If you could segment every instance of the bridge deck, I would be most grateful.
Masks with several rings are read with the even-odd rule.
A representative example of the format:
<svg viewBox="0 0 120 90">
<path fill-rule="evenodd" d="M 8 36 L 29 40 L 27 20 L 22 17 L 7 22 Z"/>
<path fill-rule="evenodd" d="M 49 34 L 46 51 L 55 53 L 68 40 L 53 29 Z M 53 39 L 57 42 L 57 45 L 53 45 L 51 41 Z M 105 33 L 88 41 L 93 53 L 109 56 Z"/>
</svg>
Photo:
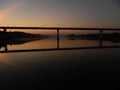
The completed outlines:
<svg viewBox="0 0 120 90">
<path fill-rule="evenodd" d="M 30 29 L 37 29 L 42 30 L 40 29 L 49 30 L 120 30 L 120 28 L 86 28 L 72 27 L 6 27 L 8 26 L 5 27 L 1 26 L 0 29 L 27 29 L 25 30 Z"/>
</svg>

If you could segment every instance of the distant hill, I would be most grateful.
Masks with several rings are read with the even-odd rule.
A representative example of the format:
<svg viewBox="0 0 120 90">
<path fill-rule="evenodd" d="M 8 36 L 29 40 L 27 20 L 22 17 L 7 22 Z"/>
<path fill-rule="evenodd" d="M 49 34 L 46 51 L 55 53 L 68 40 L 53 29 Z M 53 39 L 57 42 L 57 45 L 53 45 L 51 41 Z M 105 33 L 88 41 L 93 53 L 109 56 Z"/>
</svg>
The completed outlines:
<svg viewBox="0 0 120 90">
<path fill-rule="evenodd" d="M 43 38 L 45 36 L 38 34 L 32 34 L 21 32 L 0 32 L 0 39 L 12 39 L 25 38 Z"/>
<path fill-rule="evenodd" d="M 8 45 L 15 45 L 22 44 L 33 41 L 38 40 L 40 40 L 44 38 L 45 36 L 44 35 L 36 34 L 32 34 L 21 32 L 0 32 L 0 48 L 5 47 Z"/>
<path fill-rule="evenodd" d="M 83 35 L 70 34 L 66 36 L 68 39 L 73 39 L 71 40 L 76 39 L 80 39 L 93 40 L 99 40 L 100 39 L 99 35 L 100 37 L 100 34 L 83 34 L 85 35 L 81 34 Z M 105 41 L 119 42 L 120 42 L 120 33 L 104 33 L 103 35 L 102 33 L 102 38 L 101 39 Z"/>
</svg>

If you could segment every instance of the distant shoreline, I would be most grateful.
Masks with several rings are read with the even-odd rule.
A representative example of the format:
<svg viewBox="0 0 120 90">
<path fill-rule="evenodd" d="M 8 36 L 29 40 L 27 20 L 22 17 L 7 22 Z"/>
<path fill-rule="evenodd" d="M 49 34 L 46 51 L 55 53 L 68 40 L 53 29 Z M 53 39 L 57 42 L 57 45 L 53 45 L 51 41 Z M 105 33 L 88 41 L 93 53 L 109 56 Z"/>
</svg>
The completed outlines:
<svg viewBox="0 0 120 90">
<path fill-rule="evenodd" d="M 27 38 L 41 38 L 45 37 L 45 35 L 37 34 L 33 34 L 22 32 L 17 32 L 19 31 L 13 32 L 5 32 L 1 31 L 0 34 L 0 40 L 14 39 Z"/>
<path fill-rule="evenodd" d="M 101 38 L 100 35 L 101 34 L 83 34 L 85 35 L 81 34 L 83 35 L 70 34 L 65 37 L 72 40 L 77 39 L 91 40 L 100 40 L 101 39 L 105 41 L 119 42 L 120 42 L 120 33 L 116 33 L 108 34 L 104 33 L 104 35 L 103 33 Z"/>
</svg>

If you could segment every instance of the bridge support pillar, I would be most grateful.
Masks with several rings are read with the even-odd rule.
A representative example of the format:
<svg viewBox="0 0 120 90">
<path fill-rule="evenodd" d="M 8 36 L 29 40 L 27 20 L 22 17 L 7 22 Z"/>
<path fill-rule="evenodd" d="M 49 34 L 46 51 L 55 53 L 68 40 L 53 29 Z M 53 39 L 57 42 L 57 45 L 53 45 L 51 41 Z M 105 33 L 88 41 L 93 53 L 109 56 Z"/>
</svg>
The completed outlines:
<svg viewBox="0 0 120 90">
<path fill-rule="evenodd" d="M 9 51 L 8 50 L 7 44 L 5 47 L 5 52 Z"/>
<path fill-rule="evenodd" d="M 7 29 L 6 28 L 2 29 L 5 31 L 3 32 L 7 32 Z"/>
<path fill-rule="evenodd" d="M 103 39 L 103 30 L 100 30 L 99 39 L 99 43 L 100 41 L 99 46 L 102 47 Z"/>
<path fill-rule="evenodd" d="M 59 29 L 57 29 L 57 49 L 59 49 L 59 38 L 60 40 L 59 33 Z"/>
</svg>

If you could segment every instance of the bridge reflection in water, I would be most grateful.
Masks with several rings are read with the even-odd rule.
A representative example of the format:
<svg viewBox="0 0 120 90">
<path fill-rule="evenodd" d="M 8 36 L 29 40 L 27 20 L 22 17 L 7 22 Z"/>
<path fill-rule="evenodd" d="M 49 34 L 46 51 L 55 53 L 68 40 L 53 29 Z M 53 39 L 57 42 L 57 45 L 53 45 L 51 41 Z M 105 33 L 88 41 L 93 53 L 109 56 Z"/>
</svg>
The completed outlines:
<svg viewBox="0 0 120 90">
<path fill-rule="evenodd" d="M 120 45 L 116 46 L 103 46 L 103 31 L 112 31 L 117 30 L 115 31 L 120 31 L 120 29 L 118 28 L 75 28 L 61 27 L 0 27 L 0 29 L 3 29 L 5 33 L 6 31 L 7 33 L 7 29 L 13 29 L 11 30 L 15 29 L 26 30 L 24 29 L 28 30 L 31 29 L 46 30 L 55 30 L 57 31 L 56 35 L 57 33 L 57 37 L 56 41 L 57 47 L 53 48 L 43 49 L 35 49 L 21 50 L 8 50 L 10 49 L 6 46 L 9 44 L 21 44 L 32 41 L 37 40 L 39 39 L 33 39 L 17 41 L 18 40 L 14 41 L 16 40 L 12 41 L 2 41 L 2 43 L 0 43 L 1 44 L 0 47 L 4 47 L 5 48 L 4 51 L 0 51 L 0 53 L 6 53 L 21 52 L 25 52 L 40 51 L 47 51 L 62 50 L 72 50 L 87 49 L 93 49 L 108 48 L 120 48 Z M 61 48 L 60 45 L 60 35 L 59 31 L 62 30 L 92 30 L 99 31 L 99 46 L 95 47 L 79 47 L 71 48 L 73 47 L 69 48 Z M 17 43 L 18 42 L 20 43 Z"/>
<path fill-rule="evenodd" d="M 3 51 L 0 51 L 0 53 L 11 53 L 24 52 L 31 52 L 44 51 L 54 51 L 67 50 L 79 50 L 83 49 L 81 50 L 88 49 L 101 49 L 105 48 L 103 49 L 112 48 L 120 48 L 120 45 L 114 46 L 106 46 L 102 45 L 101 41 L 102 42 L 101 40 L 98 46 L 89 46 L 89 45 L 86 47 L 82 46 L 84 47 L 68 47 L 64 48 L 60 47 L 59 43 L 60 45 L 60 43 L 57 38 L 56 44 L 57 44 L 55 48 L 51 48 L 41 49 L 43 48 L 39 49 L 29 49 L 15 50 L 9 50 L 8 46 L 9 44 L 16 45 L 21 45 L 25 43 L 34 41 L 35 40 L 31 40 L 27 41 L 29 40 L 17 41 L 15 40 L 10 43 L 2 44 L 5 46 L 1 46 L 0 44 L 0 46 L 5 48 L 4 49 Z"/>
</svg>

